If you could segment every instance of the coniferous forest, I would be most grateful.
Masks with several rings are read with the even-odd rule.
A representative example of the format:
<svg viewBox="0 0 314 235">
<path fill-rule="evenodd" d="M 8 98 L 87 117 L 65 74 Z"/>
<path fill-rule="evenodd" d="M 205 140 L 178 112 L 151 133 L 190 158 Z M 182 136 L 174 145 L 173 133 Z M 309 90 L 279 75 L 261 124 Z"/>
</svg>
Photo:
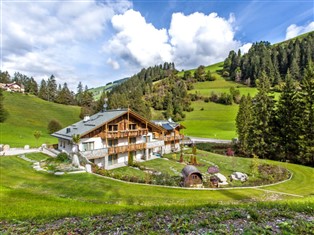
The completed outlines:
<svg viewBox="0 0 314 235">
<path fill-rule="evenodd" d="M 310 62 L 314 60 L 314 31 L 303 36 L 284 42 L 272 46 L 269 42 L 264 42 L 254 43 L 247 54 L 241 55 L 240 49 L 237 53 L 234 51 L 230 51 L 229 56 L 225 59 L 224 64 L 223 76 L 228 77 L 235 81 L 245 83 L 250 86 L 256 86 L 256 80 L 262 76 L 264 72 L 270 81 L 271 86 L 280 89 L 283 85 L 285 77 L 289 69 L 292 79 L 297 81 L 301 80 L 305 73 L 305 68 Z"/>
<path fill-rule="evenodd" d="M 278 101 L 275 100 L 271 87 L 270 79 L 263 72 L 256 82 L 258 93 L 253 99 L 250 95 L 242 96 L 236 120 L 236 124 L 238 136 L 238 151 L 245 156 L 257 155 L 258 157 L 304 164 L 314 166 L 314 68 L 311 62 L 306 68 L 303 76 L 299 83 L 295 83 L 289 71 L 286 76 L 284 85 Z"/>
</svg>

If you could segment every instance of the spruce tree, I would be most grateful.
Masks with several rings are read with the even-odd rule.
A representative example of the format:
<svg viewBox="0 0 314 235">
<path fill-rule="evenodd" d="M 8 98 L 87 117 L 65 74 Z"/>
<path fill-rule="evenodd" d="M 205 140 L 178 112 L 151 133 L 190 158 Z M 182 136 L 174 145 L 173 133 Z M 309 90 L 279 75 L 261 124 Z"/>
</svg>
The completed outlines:
<svg viewBox="0 0 314 235">
<path fill-rule="evenodd" d="M 270 81 L 263 71 L 260 77 L 261 78 L 256 81 L 258 92 L 253 101 L 253 108 L 252 117 L 253 115 L 252 123 L 254 128 L 250 128 L 249 133 L 248 142 L 251 152 L 256 154 L 262 158 L 267 158 L 273 151 L 273 133 L 272 118 L 274 110 L 274 96 L 270 92 Z"/>
<path fill-rule="evenodd" d="M 238 136 L 239 144 L 239 149 L 243 154 L 248 155 L 249 154 L 248 139 L 249 131 L 252 127 L 252 100 L 250 95 L 249 94 L 246 96 L 243 95 L 240 101 L 239 108 L 236 119 L 236 128 Z"/>
<path fill-rule="evenodd" d="M 299 98 L 299 94 L 291 76 L 291 75 L 288 69 L 287 75 L 285 79 L 285 84 L 282 92 L 278 102 L 276 113 L 276 123 L 275 127 L 276 131 L 276 143 L 277 147 L 276 155 L 280 160 L 284 160 L 295 161 L 294 157 L 299 154 L 299 143 L 298 145 L 300 135 L 302 115 L 301 102 Z"/>
<path fill-rule="evenodd" d="M 46 100 L 48 100 L 47 84 L 45 80 L 43 79 L 42 79 L 39 90 L 38 95 L 39 98 Z"/>
<path fill-rule="evenodd" d="M 302 114 L 302 131 L 300 145 L 301 145 L 301 149 L 300 162 L 304 164 L 310 165 L 314 166 L 314 68 L 311 62 L 307 67 L 303 78 L 300 85 L 302 90 L 301 89 L 301 94 L 304 105 L 304 110 Z"/>
<path fill-rule="evenodd" d="M 57 85 L 56 80 L 54 76 L 55 75 L 51 75 L 47 82 L 47 100 L 50 101 L 54 102 L 57 96 Z"/>
</svg>

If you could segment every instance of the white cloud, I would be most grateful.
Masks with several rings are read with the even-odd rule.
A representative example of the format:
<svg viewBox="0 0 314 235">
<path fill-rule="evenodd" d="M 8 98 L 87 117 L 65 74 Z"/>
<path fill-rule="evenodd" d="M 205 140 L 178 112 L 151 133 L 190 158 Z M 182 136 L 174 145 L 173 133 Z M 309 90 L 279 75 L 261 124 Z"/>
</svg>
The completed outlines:
<svg viewBox="0 0 314 235">
<path fill-rule="evenodd" d="M 243 45 L 239 48 L 241 51 L 242 56 L 243 54 L 247 53 L 252 46 L 252 43 L 247 43 Z"/>
<path fill-rule="evenodd" d="M 230 15 L 229 19 L 220 18 L 215 12 L 208 15 L 196 12 L 190 15 L 185 15 L 181 13 L 176 13 L 172 15 L 172 19 L 169 31 L 172 47 L 173 45 L 174 56 L 177 65 L 185 67 L 194 67 L 202 64 L 207 65 L 224 60 L 230 50 L 239 48 L 240 43 L 234 39 L 235 30 L 232 24 L 235 20 L 234 15 Z"/>
<path fill-rule="evenodd" d="M 196 12 L 190 15 L 185 15 L 182 13 L 173 13 L 169 30 L 156 28 L 150 23 L 146 22 L 145 18 L 138 12 L 133 10 L 129 10 L 123 14 L 114 16 L 112 20 L 113 27 L 116 31 L 116 33 L 109 42 L 109 45 L 105 44 L 103 50 L 115 55 L 114 61 L 121 61 L 138 68 L 150 66 L 166 62 L 175 62 L 178 68 L 192 68 L 201 64 L 207 65 L 224 60 L 230 50 L 237 49 L 240 47 L 240 43 L 234 39 L 235 29 L 232 24 L 235 20 L 235 16 L 231 13 L 229 19 L 220 18 L 215 12 L 208 15 Z"/>
<path fill-rule="evenodd" d="M 287 29 L 286 32 L 286 40 L 290 39 L 302 34 L 313 31 L 314 29 L 314 21 L 313 21 L 308 24 L 304 26 L 298 26 L 295 24 L 290 25 Z"/>
<path fill-rule="evenodd" d="M 157 29 L 151 24 L 146 22 L 145 18 L 140 13 L 133 10 L 127 10 L 124 14 L 116 15 L 112 18 L 112 24 L 114 29 L 117 32 L 109 42 L 109 45 L 104 46 L 104 50 L 109 50 L 110 53 L 115 54 L 118 59 L 122 59 L 126 63 L 137 66 L 145 67 L 171 60 L 171 52 L 170 54 L 171 47 L 168 43 L 168 37 L 166 29 Z"/>
<path fill-rule="evenodd" d="M 2 44 L 2 51 L 3 55 L 2 64 L 2 70 L 8 70 L 12 75 L 15 70 L 35 78 L 39 81 L 43 77 L 53 74 L 68 79 L 84 79 L 87 70 L 92 70 L 96 64 L 104 64 L 105 61 L 99 62 L 93 60 L 100 60 L 101 56 L 99 52 L 101 48 L 100 38 L 104 38 L 104 34 L 108 29 L 108 24 L 113 16 L 124 11 L 132 5 L 127 1 L 112 2 L 80 1 L 82 2 L 52 1 L 40 2 L 6 2 L 2 3 L 2 28 L 3 35 Z M 85 75 L 81 74 L 84 68 Z"/>
</svg>

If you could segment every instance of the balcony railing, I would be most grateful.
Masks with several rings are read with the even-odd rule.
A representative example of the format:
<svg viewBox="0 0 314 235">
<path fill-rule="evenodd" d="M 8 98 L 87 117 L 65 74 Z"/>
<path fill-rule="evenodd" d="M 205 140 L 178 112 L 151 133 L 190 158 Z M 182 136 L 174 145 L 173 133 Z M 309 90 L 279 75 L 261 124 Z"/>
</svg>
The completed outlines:
<svg viewBox="0 0 314 235">
<path fill-rule="evenodd" d="M 145 143 L 142 143 L 138 144 L 130 144 L 122 146 L 118 146 L 110 147 L 108 149 L 108 153 L 109 155 L 113 154 L 124 153 L 124 152 L 140 150 L 145 149 Z"/>
<path fill-rule="evenodd" d="M 88 159 L 91 159 L 100 158 L 104 157 L 108 155 L 108 150 L 107 148 L 103 148 L 101 149 L 97 149 L 93 150 L 85 151 L 80 152 L 82 155 Z"/>
<path fill-rule="evenodd" d="M 178 135 L 174 136 L 165 136 L 164 139 L 166 141 L 170 141 L 181 140 L 185 137 L 182 135 Z"/>
<path fill-rule="evenodd" d="M 149 134 L 147 129 L 137 129 L 135 130 L 128 130 L 114 131 L 102 132 L 96 135 L 97 136 L 102 138 L 103 139 L 107 138 L 111 139 L 120 138 L 135 137 Z"/>
<path fill-rule="evenodd" d="M 160 147 L 164 146 L 164 141 L 154 141 L 150 142 L 147 142 L 146 144 L 146 148 L 149 148 L 147 149 L 152 148 Z"/>
</svg>

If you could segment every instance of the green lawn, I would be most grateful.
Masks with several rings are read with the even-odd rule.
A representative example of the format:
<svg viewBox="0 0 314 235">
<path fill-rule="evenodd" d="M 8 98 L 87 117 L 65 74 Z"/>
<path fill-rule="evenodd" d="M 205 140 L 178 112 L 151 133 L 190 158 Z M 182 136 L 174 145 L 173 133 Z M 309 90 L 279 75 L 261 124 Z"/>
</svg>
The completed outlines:
<svg viewBox="0 0 314 235">
<path fill-rule="evenodd" d="M 197 101 L 192 103 L 192 107 L 194 108 L 194 112 L 186 112 L 186 117 L 182 124 L 187 128 L 183 130 L 184 135 L 199 137 L 215 138 L 220 139 L 230 140 L 236 136 L 235 120 L 237 113 L 238 109 L 238 105 L 227 105 L 219 104 L 211 102 L 206 103 L 203 101 Z"/>
<path fill-rule="evenodd" d="M 230 140 L 236 136 L 235 120 L 238 109 L 238 105 L 224 105 L 211 102 L 206 103 L 203 101 L 196 101 L 191 103 L 195 111 L 189 112 L 185 112 L 186 117 L 182 124 L 187 128 L 183 130 L 185 135 L 199 137 L 215 138 L 220 139 Z M 219 93 L 225 92 L 229 93 L 229 88 L 234 87 L 240 90 L 241 94 L 246 94 L 250 93 L 253 97 L 257 92 L 257 89 L 248 87 L 244 85 L 236 83 L 232 81 L 228 81 L 220 76 L 217 72 L 222 69 L 223 63 L 219 63 L 206 67 L 206 70 L 210 70 L 212 73 L 216 74 L 218 79 L 214 81 L 200 82 L 194 84 L 194 89 L 188 92 L 192 93 L 196 93 L 203 96 L 209 97 L 212 92 Z"/>
<path fill-rule="evenodd" d="M 68 106 L 45 101 L 34 96 L 17 93 L 12 93 L 4 92 L 4 105 L 9 114 L 8 118 L 4 123 L 0 123 L 0 144 L 8 144 L 12 147 L 21 147 L 27 144 L 33 147 L 38 146 L 44 143 L 52 144 L 57 142 L 57 139 L 49 135 L 47 129 L 48 123 L 53 119 L 58 120 L 61 124 L 64 127 L 73 123 L 79 120 L 80 108 L 75 106 Z M 35 130 L 41 131 L 42 135 L 37 143 L 33 135 Z"/>
<path fill-rule="evenodd" d="M 210 176 L 207 172 L 208 167 L 213 165 L 218 166 L 220 173 L 227 177 L 234 172 L 241 172 L 245 173 L 249 176 L 249 180 L 245 183 L 237 182 L 233 181 L 233 182 L 228 181 L 230 185 L 222 186 L 223 187 L 235 187 L 242 186 L 255 185 L 255 180 L 263 180 L 257 176 L 253 176 L 251 168 L 252 160 L 251 158 L 232 157 L 228 157 L 210 152 L 199 150 L 197 150 L 197 154 L 196 156 L 198 165 L 197 168 L 204 176 Z M 137 163 L 140 167 L 143 166 L 147 169 L 150 169 L 163 174 L 167 174 L 171 176 L 178 176 L 182 170 L 191 159 L 191 148 L 183 153 L 184 164 L 179 162 L 180 157 L 180 153 L 165 154 L 163 158 L 159 158 L 143 162 L 139 162 Z M 135 176 L 140 179 L 144 180 L 146 176 L 145 171 L 129 166 L 123 167 L 111 170 L 110 171 L 121 176 Z M 275 162 L 267 161 L 263 160 L 258 160 L 261 164 L 263 163 L 278 164 Z M 258 183 L 258 185 L 266 184 L 268 183 Z"/>
<path fill-rule="evenodd" d="M 255 189 L 240 189 L 211 191 L 179 189 L 174 189 L 156 186 L 149 186 L 133 184 L 121 182 L 85 173 L 79 174 L 68 174 L 61 176 L 57 176 L 42 172 L 37 172 L 31 168 L 31 164 L 17 157 L 0 157 L 0 170 L 1 174 L 0 183 L 0 201 L 1 205 L 0 218 L 8 220 L 14 219 L 51 218 L 59 218 L 67 216 L 87 216 L 101 214 L 108 212 L 116 212 L 127 209 L 139 210 L 157 207 L 195 206 L 222 203 L 246 203 L 262 200 L 269 197 L 271 193 Z M 307 167 L 290 164 L 285 164 L 286 167 L 294 173 L 293 180 L 285 183 L 270 187 L 264 188 L 270 190 L 302 195 L 305 196 L 304 201 L 313 203 L 314 186 L 314 169 Z M 278 194 L 280 199 L 284 199 L 288 202 L 295 202 L 288 200 L 296 197 Z M 46 156 L 39 154 L 36 158 L 42 159 Z M 31 154 L 30 158 L 34 158 L 36 154 Z M 299 200 L 298 203 L 304 202 Z"/>
</svg>

